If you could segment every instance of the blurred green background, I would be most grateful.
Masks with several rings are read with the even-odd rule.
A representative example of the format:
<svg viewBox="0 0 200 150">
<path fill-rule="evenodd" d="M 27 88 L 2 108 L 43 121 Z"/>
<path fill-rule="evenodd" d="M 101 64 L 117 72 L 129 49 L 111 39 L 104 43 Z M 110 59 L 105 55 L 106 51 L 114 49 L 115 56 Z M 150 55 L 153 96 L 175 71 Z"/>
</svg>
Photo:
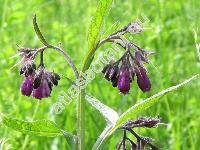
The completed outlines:
<svg viewBox="0 0 200 150">
<path fill-rule="evenodd" d="M 112 87 L 111 84 L 104 80 L 102 74 L 97 74 L 95 80 L 88 86 L 87 91 L 107 105 L 111 107 L 120 114 L 140 100 L 148 97 L 164 89 L 182 81 L 190 76 L 199 72 L 200 68 L 195 48 L 193 33 L 193 28 L 199 27 L 200 21 L 200 1 L 196 0 L 178 0 L 174 1 L 170 0 L 115 0 L 111 10 L 105 21 L 103 31 L 106 31 L 114 22 L 120 21 L 120 28 L 134 20 L 142 14 L 148 17 L 150 21 L 147 26 L 153 28 L 145 32 L 132 36 L 135 43 L 142 48 L 155 50 L 156 54 L 150 58 L 152 63 L 148 65 L 149 75 L 152 82 L 152 91 L 144 95 L 139 89 L 134 81 L 130 93 L 126 96 L 120 95 L 117 89 Z M 34 99 L 22 96 L 19 89 L 23 79 L 19 74 L 19 67 L 9 71 L 9 68 L 21 59 L 13 59 L 9 58 L 17 53 L 17 49 L 16 44 L 26 47 L 40 47 L 41 45 L 34 32 L 32 24 L 33 13 L 37 14 L 39 24 L 48 41 L 56 45 L 61 42 L 80 70 L 83 59 L 87 51 L 87 32 L 91 17 L 95 12 L 98 1 L 88 0 L 0 0 L 0 88 L 0 112 L 14 118 L 26 120 L 31 120 L 37 101 Z M 163 149 L 184 150 L 190 149 L 195 150 L 199 149 L 200 141 L 200 91 L 199 93 L 200 82 L 198 78 L 196 81 L 162 98 L 161 103 L 155 105 L 149 109 L 143 112 L 140 116 L 148 115 L 155 116 L 159 115 L 168 126 L 162 125 L 155 129 L 148 130 L 148 129 L 138 131 L 140 134 L 154 138 L 157 145 Z M 67 91 L 70 85 L 65 77 L 74 78 L 73 73 L 63 57 L 53 50 L 48 50 L 45 54 L 45 62 L 48 69 L 59 73 L 63 76 L 58 87 L 54 88 L 52 93 L 52 97 L 42 100 L 36 114 L 35 119 L 47 119 L 55 121 L 59 126 L 71 132 L 75 132 L 76 128 L 76 100 L 67 106 L 64 112 L 59 115 L 52 115 L 50 110 L 53 103 L 57 102 L 59 96 L 61 91 Z M 0 126 L 0 138 L 6 137 L 14 149 L 36 149 L 40 150 L 49 149 L 70 149 L 67 144 L 64 138 L 60 137 L 54 138 L 50 138 L 31 136 L 28 138 L 23 134 L 15 131 L 4 126 Z M 104 128 L 106 123 L 100 113 L 94 109 L 87 102 L 86 109 L 86 141 L 87 149 L 90 149 Z M 122 136 L 122 132 L 118 131 L 103 144 L 102 149 L 114 150 L 116 146 Z M 98 51 L 97 55 L 104 50 L 109 47 L 109 43 Z M 24 143 L 26 137 L 27 144 Z"/>
</svg>

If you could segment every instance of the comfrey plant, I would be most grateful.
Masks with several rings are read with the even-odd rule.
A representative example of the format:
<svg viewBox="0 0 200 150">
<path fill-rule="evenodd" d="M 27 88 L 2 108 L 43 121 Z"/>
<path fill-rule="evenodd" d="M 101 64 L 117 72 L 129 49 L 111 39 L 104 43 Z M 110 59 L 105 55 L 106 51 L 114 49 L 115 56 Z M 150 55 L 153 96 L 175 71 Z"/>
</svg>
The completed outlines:
<svg viewBox="0 0 200 150">
<path fill-rule="evenodd" d="M 196 78 L 198 74 L 175 86 L 166 89 L 148 98 L 137 103 L 128 109 L 124 113 L 119 116 L 119 114 L 111 108 L 105 105 L 99 100 L 92 96 L 86 93 L 85 89 L 89 80 L 84 80 L 84 78 L 90 79 L 90 80 L 94 78 L 93 73 L 95 73 L 88 70 L 93 66 L 92 64 L 96 51 L 103 45 L 107 43 L 112 43 L 113 47 L 120 46 L 124 53 L 117 61 L 111 57 L 101 69 L 100 72 L 103 72 L 105 78 L 112 83 L 113 87 L 118 87 L 120 93 L 128 94 L 134 78 L 137 78 L 137 83 L 140 89 L 144 92 L 150 91 L 151 85 L 147 70 L 144 64 L 149 62 L 149 55 L 153 53 L 139 47 L 130 40 L 126 39 L 124 35 L 141 33 L 143 30 L 141 22 L 138 21 L 131 23 L 109 35 L 105 38 L 102 39 L 101 32 L 104 19 L 112 4 L 112 0 L 100 0 L 96 13 L 93 17 L 89 28 L 88 39 L 88 48 L 89 50 L 84 60 L 83 66 L 79 72 L 72 60 L 60 43 L 56 46 L 49 43 L 42 34 L 37 23 L 36 16 L 34 16 L 33 21 L 34 28 L 37 35 L 44 47 L 39 48 L 27 48 L 19 47 L 19 54 L 21 57 L 20 65 L 21 64 L 20 74 L 24 76 L 24 80 L 21 86 L 21 93 L 26 96 L 31 96 L 34 98 L 39 99 L 38 103 L 41 99 L 50 97 L 53 90 L 54 86 L 58 85 L 58 81 L 61 80 L 59 74 L 48 70 L 45 66 L 43 55 L 47 49 L 53 49 L 60 52 L 66 59 L 73 71 L 77 81 L 69 81 L 72 85 L 70 89 L 71 98 L 77 100 L 77 126 L 76 135 L 68 132 L 64 129 L 59 128 L 55 122 L 48 120 L 38 120 L 34 121 L 35 115 L 39 105 L 36 106 L 32 119 L 33 121 L 25 121 L 11 118 L 5 115 L 0 113 L 0 117 L 3 124 L 11 128 L 24 133 L 39 136 L 54 137 L 63 135 L 69 144 L 73 149 L 86 150 L 85 139 L 85 113 L 86 101 L 89 103 L 103 115 L 107 123 L 106 127 L 93 145 L 94 150 L 99 149 L 103 142 L 118 129 L 124 131 L 123 139 L 122 140 L 117 147 L 117 149 L 127 149 L 127 139 L 133 149 L 141 150 L 146 145 L 153 149 L 159 149 L 152 144 L 152 140 L 149 138 L 143 138 L 132 129 L 138 127 L 144 127 L 149 128 L 156 127 L 160 120 L 159 118 L 140 118 L 136 120 L 133 120 L 138 114 L 159 101 L 161 96 L 178 88 Z M 129 132 L 136 138 L 136 142 L 128 137 L 127 132 Z M 36 65 L 34 60 L 38 56 L 40 56 L 40 63 Z M 26 142 L 23 147 L 26 147 L 27 141 Z M 94 71 L 98 73 L 99 71 Z"/>
</svg>

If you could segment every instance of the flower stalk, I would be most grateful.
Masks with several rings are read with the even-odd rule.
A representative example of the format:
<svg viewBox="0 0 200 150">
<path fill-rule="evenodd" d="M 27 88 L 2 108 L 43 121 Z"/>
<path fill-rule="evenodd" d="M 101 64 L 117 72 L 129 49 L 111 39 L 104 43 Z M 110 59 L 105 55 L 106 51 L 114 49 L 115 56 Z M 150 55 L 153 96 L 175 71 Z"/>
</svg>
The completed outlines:
<svg viewBox="0 0 200 150">
<path fill-rule="evenodd" d="M 43 53 L 43 51 L 41 51 L 40 56 L 40 65 L 38 66 L 43 66 L 44 68 L 43 56 L 44 58 Z"/>
</svg>

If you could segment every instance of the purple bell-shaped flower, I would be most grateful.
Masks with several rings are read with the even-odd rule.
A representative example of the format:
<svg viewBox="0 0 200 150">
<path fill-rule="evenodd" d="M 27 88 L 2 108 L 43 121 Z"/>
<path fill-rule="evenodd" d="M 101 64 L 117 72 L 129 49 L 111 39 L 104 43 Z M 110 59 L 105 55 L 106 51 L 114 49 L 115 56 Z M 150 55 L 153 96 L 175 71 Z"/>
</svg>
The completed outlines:
<svg viewBox="0 0 200 150">
<path fill-rule="evenodd" d="M 21 86 L 21 93 L 26 96 L 30 96 L 32 92 L 33 88 L 33 78 L 30 76 L 28 76 L 28 78 L 27 76 Z"/>
<path fill-rule="evenodd" d="M 146 73 L 146 70 L 143 68 L 139 68 L 139 70 L 138 68 L 136 72 L 137 78 L 137 83 L 139 87 L 143 92 L 147 92 L 150 91 L 151 87 L 151 84 L 149 79 Z"/>
<path fill-rule="evenodd" d="M 130 75 L 129 68 L 128 67 L 124 67 L 120 69 L 120 71 L 118 81 L 118 89 L 119 89 L 121 93 L 125 94 L 129 93 L 130 87 Z"/>
<path fill-rule="evenodd" d="M 46 71 L 44 67 L 42 66 L 41 66 L 38 71 L 33 82 L 33 92 L 32 96 L 35 98 L 40 99 L 50 97 L 50 96 L 52 89 L 53 85 L 57 86 L 58 84 L 58 80 L 60 80 L 60 76 L 57 74 L 53 72 L 50 72 Z"/>
<path fill-rule="evenodd" d="M 33 92 L 32 96 L 35 98 L 40 99 L 49 97 L 51 93 L 51 89 L 49 87 L 47 80 L 43 78 L 42 80 L 41 78 L 40 84 L 38 88 L 33 90 Z"/>
</svg>

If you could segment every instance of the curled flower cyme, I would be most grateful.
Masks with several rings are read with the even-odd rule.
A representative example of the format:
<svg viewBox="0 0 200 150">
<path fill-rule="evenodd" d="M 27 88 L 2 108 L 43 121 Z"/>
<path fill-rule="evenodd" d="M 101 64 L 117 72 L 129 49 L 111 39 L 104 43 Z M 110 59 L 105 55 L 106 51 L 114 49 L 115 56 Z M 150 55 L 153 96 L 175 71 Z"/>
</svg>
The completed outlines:
<svg viewBox="0 0 200 150">
<path fill-rule="evenodd" d="M 113 87 L 118 87 L 119 91 L 124 94 L 128 94 L 130 90 L 130 85 L 133 80 L 135 75 L 137 76 L 137 83 L 139 87 L 143 92 L 147 92 L 150 91 L 151 87 L 151 84 L 149 78 L 148 79 L 146 68 L 144 67 L 144 63 L 148 63 L 148 61 L 149 61 L 147 56 L 148 52 L 137 47 L 133 53 L 134 53 L 133 55 L 131 49 L 127 49 L 122 57 L 117 61 L 106 65 L 102 71 L 106 80 L 110 81 L 112 83 Z"/>
<path fill-rule="evenodd" d="M 117 148 L 117 150 L 126 150 L 128 146 L 127 142 L 128 143 L 129 143 L 131 147 L 131 150 L 142 150 L 147 149 L 156 150 L 160 150 L 160 148 L 153 144 L 153 139 L 149 137 L 145 137 L 138 134 L 134 131 L 134 128 L 154 128 L 158 126 L 156 125 L 159 125 L 161 121 L 161 119 L 156 117 L 157 118 L 151 117 L 142 117 L 135 120 L 129 120 L 123 124 L 120 128 L 121 129 L 122 129 L 124 134 L 122 140 L 118 143 Z M 128 137 L 129 135 L 130 134 L 135 137 L 136 141 Z"/>
<path fill-rule="evenodd" d="M 39 99 L 46 98 L 50 96 L 52 89 L 53 85 L 58 85 L 58 80 L 60 80 L 60 76 L 57 74 L 53 72 L 50 72 L 46 71 L 46 70 L 43 63 L 43 54 L 41 57 L 41 61 L 39 67 L 37 68 L 32 57 L 27 57 L 29 56 L 27 52 L 23 52 L 25 53 L 22 53 L 24 57 L 22 57 L 21 69 L 20 70 L 20 75 L 22 75 L 26 78 L 25 79 L 21 86 L 21 91 L 23 95 L 27 96 L 31 96 L 31 93 L 34 98 Z"/>
</svg>

